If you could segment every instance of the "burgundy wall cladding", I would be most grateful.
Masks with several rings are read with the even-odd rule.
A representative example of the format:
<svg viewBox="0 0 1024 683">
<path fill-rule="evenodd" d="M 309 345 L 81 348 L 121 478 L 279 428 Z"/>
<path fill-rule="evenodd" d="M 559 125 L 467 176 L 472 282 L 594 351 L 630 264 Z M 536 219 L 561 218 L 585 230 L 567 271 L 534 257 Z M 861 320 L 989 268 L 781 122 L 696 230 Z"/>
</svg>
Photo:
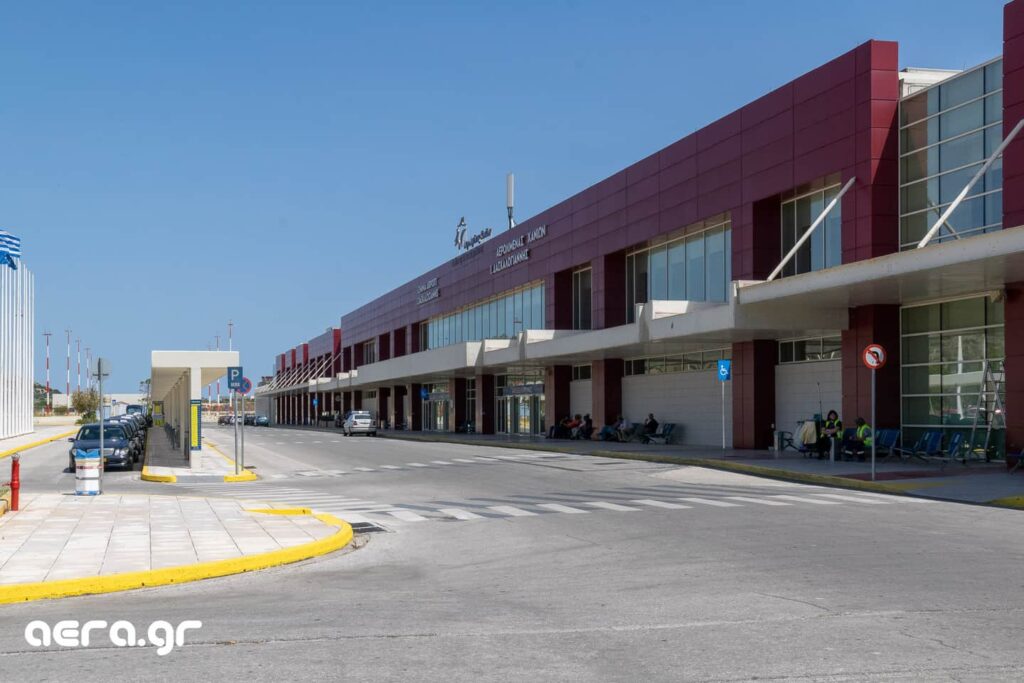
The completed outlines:
<svg viewBox="0 0 1024 683">
<path fill-rule="evenodd" d="M 1024 115 L 1024 1 L 1015 0 L 1004 6 L 1003 81 L 1003 131 L 1005 137 Z M 1005 150 L 1003 160 L 1003 225 L 1009 227 L 1024 225 L 1024 141 L 1018 136 Z"/>
<path fill-rule="evenodd" d="M 899 91 L 896 42 L 869 41 L 525 221 L 510 232 L 500 232 L 472 252 L 453 259 L 342 317 L 341 326 L 347 340 L 357 344 L 389 330 L 450 311 L 531 281 L 548 281 L 561 270 L 591 263 L 606 265 L 602 258 L 661 235 L 728 211 L 732 217 L 734 279 L 764 278 L 779 260 L 777 223 L 761 229 L 753 209 L 754 203 L 837 172 L 844 180 L 856 175 L 858 184 L 843 199 L 844 262 L 863 259 L 895 251 L 898 244 L 896 111 Z M 530 245 L 531 259 L 492 276 L 489 271 L 497 245 L 546 223 L 547 237 Z M 620 322 L 601 308 L 611 294 L 601 280 L 606 268 L 594 272 L 595 326 Z M 436 276 L 440 295 L 426 304 L 417 305 L 417 287 Z M 548 297 L 548 321 L 556 317 L 554 297 Z"/>
</svg>

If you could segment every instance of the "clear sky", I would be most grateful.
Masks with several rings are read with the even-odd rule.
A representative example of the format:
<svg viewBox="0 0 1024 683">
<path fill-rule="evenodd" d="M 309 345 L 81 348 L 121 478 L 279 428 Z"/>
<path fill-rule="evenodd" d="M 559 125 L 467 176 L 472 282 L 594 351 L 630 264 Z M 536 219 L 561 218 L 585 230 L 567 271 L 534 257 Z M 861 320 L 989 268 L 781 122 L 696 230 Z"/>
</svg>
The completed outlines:
<svg viewBox="0 0 1024 683">
<path fill-rule="evenodd" d="M 63 388 L 64 328 L 112 361 L 111 391 L 133 391 L 147 375 L 150 349 L 207 348 L 232 318 L 247 375 L 269 374 L 274 355 L 325 330 L 346 312 L 452 256 L 452 228 L 464 214 L 470 232 L 504 225 L 504 173 L 517 174 L 517 218 L 524 219 L 870 38 L 899 40 L 901 66 L 965 68 L 1001 52 L 1002 1 L 713 2 L 523 1 L 515 3 L 469 2 L 91 2 L 7 3 L 0 9 L 0 227 L 19 235 L 37 283 L 37 379 L 44 379 L 43 330 L 54 331 L 54 384 Z"/>
</svg>

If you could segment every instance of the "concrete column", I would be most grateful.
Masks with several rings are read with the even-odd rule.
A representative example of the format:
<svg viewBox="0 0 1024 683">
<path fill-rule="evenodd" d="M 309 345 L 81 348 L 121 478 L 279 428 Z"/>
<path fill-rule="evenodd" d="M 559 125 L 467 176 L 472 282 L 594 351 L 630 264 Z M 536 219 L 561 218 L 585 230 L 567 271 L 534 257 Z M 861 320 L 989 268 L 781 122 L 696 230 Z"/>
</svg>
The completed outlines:
<svg viewBox="0 0 1024 683">
<path fill-rule="evenodd" d="M 392 400 L 394 416 L 394 427 L 405 427 L 405 417 L 408 413 L 406 408 L 407 396 L 407 387 L 404 385 L 395 385 L 392 389 Z"/>
<path fill-rule="evenodd" d="M 1005 389 L 1006 450 L 1007 458 L 1007 465 L 1012 467 L 1017 461 L 1015 454 L 1019 453 L 1024 445 L 1024 344 L 1016 343 L 1019 339 L 1024 339 L 1024 281 L 1006 286 L 1006 299 L 1004 304 L 1005 334 L 1005 356 L 1004 367 L 1006 380 Z M 1024 24 L 1024 17 L 1020 18 Z"/>
<path fill-rule="evenodd" d="M 591 365 L 592 371 L 592 417 L 595 422 L 596 432 L 604 425 L 612 424 L 622 411 L 622 381 L 624 364 L 622 359 L 594 360 Z M 548 424 L 557 424 L 548 419 Z"/>
<path fill-rule="evenodd" d="M 465 424 L 469 418 L 466 409 L 466 378 L 455 377 L 452 382 L 453 420 L 452 429 L 457 430 Z"/>
<path fill-rule="evenodd" d="M 476 400 L 474 425 L 477 433 L 486 434 L 495 434 L 494 416 L 495 406 L 495 379 L 493 374 L 476 375 L 475 385 L 476 389 Z"/>
<path fill-rule="evenodd" d="M 409 386 L 410 408 L 409 412 L 411 431 L 422 431 L 422 401 L 420 393 L 423 385 L 419 383 L 411 383 Z"/>
<path fill-rule="evenodd" d="M 877 397 L 875 429 L 901 427 L 900 410 L 901 382 L 900 361 L 900 307 L 896 305 L 876 305 L 850 309 L 850 328 L 842 332 L 842 379 L 843 401 L 841 418 L 846 426 L 854 426 L 856 417 L 860 416 L 870 421 L 871 406 L 870 395 L 871 372 L 861 362 L 861 352 L 869 343 L 879 343 L 888 351 L 886 366 L 877 372 L 876 393 Z"/>
<path fill-rule="evenodd" d="M 381 424 L 392 421 L 389 412 L 389 407 L 390 387 L 378 387 L 377 392 L 377 413 L 378 423 Z"/>
<path fill-rule="evenodd" d="M 545 375 L 545 410 L 546 424 L 551 425 L 556 424 L 564 417 L 570 414 L 570 388 L 572 365 L 556 365 L 546 368 Z"/>
<path fill-rule="evenodd" d="M 625 299 L 625 256 L 623 252 L 599 257 L 591 262 L 592 272 L 592 329 L 602 329 L 624 324 L 626 320 Z"/>
<path fill-rule="evenodd" d="M 772 428 L 775 418 L 775 370 L 778 354 L 778 342 L 774 340 L 757 340 L 749 342 L 734 343 L 732 347 L 733 365 L 733 448 L 766 449 L 772 444 L 773 435 Z"/>
</svg>

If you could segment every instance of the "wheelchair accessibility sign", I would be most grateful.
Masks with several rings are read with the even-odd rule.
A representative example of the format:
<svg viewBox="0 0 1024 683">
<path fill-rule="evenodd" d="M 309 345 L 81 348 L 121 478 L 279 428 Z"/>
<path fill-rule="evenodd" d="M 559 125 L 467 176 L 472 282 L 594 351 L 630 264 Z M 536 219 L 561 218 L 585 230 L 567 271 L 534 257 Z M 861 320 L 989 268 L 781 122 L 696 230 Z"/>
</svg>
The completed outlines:
<svg viewBox="0 0 1024 683">
<path fill-rule="evenodd" d="M 717 360 L 717 372 L 719 381 L 724 382 L 731 380 L 731 360 Z"/>
</svg>

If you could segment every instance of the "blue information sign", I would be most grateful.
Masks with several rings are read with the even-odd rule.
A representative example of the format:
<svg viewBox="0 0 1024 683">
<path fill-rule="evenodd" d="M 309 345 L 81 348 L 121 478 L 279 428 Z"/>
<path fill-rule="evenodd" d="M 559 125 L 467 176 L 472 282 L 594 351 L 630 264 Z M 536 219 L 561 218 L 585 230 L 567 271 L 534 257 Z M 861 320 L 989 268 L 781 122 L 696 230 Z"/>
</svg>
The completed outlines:
<svg viewBox="0 0 1024 683">
<path fill-rule="evenodd" d="M 313 408 L 318 406 L 318 398 L 313 398 L 312 401 Z"/>
<path fill-rule="evenodd" d="M 718 377 L 719 381 L 724 382 L 731 380 L 731 360 L 718 360 L 717 365 Z"/>
<path fill-rule="evenodd" d="M 242 386 L 242 382 L 244 378 L 243 373 L 243 368 L 240 366 L 232 366 L 228 368 L 227 378 L 228 376 L 228 390 L 239 390 Z"/>
<path fill-rule="evenodd" d="M 421 390 L 420 394 L 422 399 L 424 400 L 428 400 L 430 396 L 430 394 L 429 390 L 425 387 L 424 386 Z"/>
</svg>

